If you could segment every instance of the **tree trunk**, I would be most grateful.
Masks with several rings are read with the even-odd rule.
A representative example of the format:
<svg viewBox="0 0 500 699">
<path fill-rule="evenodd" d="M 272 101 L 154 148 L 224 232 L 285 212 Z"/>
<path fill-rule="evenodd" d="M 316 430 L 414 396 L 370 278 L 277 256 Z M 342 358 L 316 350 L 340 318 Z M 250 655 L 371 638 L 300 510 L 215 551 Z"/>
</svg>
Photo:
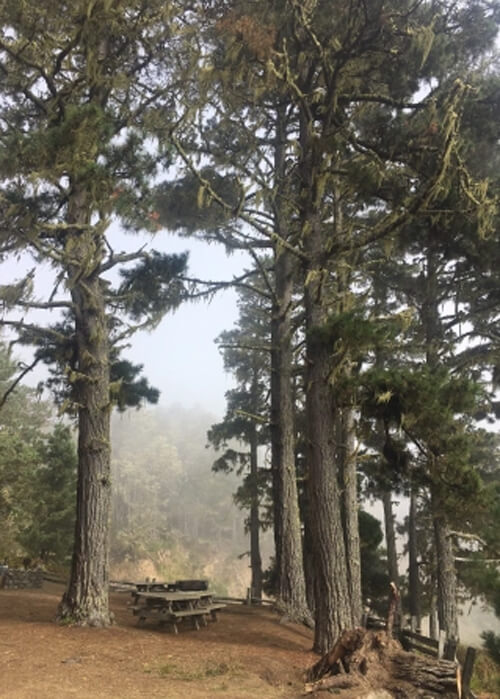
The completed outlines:
<svg viewBox="0 0 500 699">
<path fill-rule="evenodd" d="M 341 511 L 341 495 L 339 489 L 334 439 L 335 433 L 335 415 L 331 389 L 329 382 L 330 350 L 321 343 L 316 343 L 308 339 L 306 362 L 307 367 L 306 382 L 307 386 L 306 403 L 308 450 L 308 498 L 310 505 L 311 532 L 313 540 L 316 603 L 315 608 L 315 627 L 314 650 L 322 654 L 333 646 L 342 629 L 351 628 L 356 622 L 351 612 L 350 592 Z M 306 289 L 306 305 L 308 322 L 307 335 L 311 339 L 311 330 L 315 327 L 313 306 L 315 294 L 311 283 Z"/>
<path fill-rule="evenodd" d="M 394 521 L 394 516 L 392 506 L 392 492 L 389 490 L 384 490 L 382 494 L 382 498 L 384 513 L 385 534 L 387 550 L 388 574 L 391 581 L 398 585 L 399 575 L 398 566 L 398 562 Z"/>
<path fill-rule="evenodd" d="M 295 457 L 295 434 L 292 371 L 292 321 L 293 266 L 290 254 L 278 241 L 274 256 L 275 292 L 272 317 L 271 388 L 271 421 L 272 461 L 276 565 L 279 602 L 290 618 L 311 624 L 311 616 L 307 606 L 303 566 L 302 539 L 297 487 Z M 284 239 L 286 235 L 282 196 L 284 186 L 284 112 L 281 108 L 277 114 L 275 157 L 275 171 L 277 194 L 275 217 L 275 225 L 278 235 Z"/>
<path fill-rule="evenodd" d="M 78 414 L 78 469 L 75 544 L 69 586 L 59 607 L 59 618 L 71 620 L 82 625 L 101 626 L 110 624 L 108 604 L 108 529 L 110 509 L 110 411 L 109 374 L 106 319 L 99 279 L 89 280 L 76 286 L 72 293 L 77 312 L 76 324 L 77 362 L 78 376 L 74 378 L 75 394 L 79 405 Z"/>
<path fill-rule="evenodd" d="M 435 568 L 435 563 L 433 563 L 433 569 L 430 576 L 430 589 L 429 612 L 429 637 L 436 640 L 439 638 L 439 629 L 437 621 L 437 610 L 436 587 L 437 586 Z"/>
<path fill-rule="evenodd" d="M 304 523 L 303 550 L 303 564 L 306 588 L 306 597 L 309 610 L 314 616 L 315 604 L 315 585 L 314 562 L 314 554 L 313 556 L 314 544 L 311 529 L 310 517 L 311 516 L 306 487 L 302 502 L 302 515 Z"/>
<path fill-rule="evenodd" d="M 103 253 L 101 235 L 90 227 L 68 233 L 66 252 L 68 279 L 75 315 L 75 345 L 76 361 L 69 377 L 74 399 L 78 408 L 78 465 L 75 543 L 68 588 L 59 606 L 58 617 L 81 625 L 104 626 L 111 622 L 108 604 L 108 536 L 110 509 L 110 400 L 108 332 L 103 285 L 99 277 L 99 266 Z M 68 219 L 71 224 L 88 225 L 90 220 L 86 191 L 75 185 L 73 197 L 69 204 Z"/>
<path fill-rule="evenodd" d="M 449 528 L 442 504 L 431 486 L 431 504 L 433 515 L 434 534 L 437 565 L 436 571 L 437 581 L 437 607 L 439 627 L 446 632 L 449 640 L 458 640 L 457 584 L 452 540 L 449 534 Z M 431 370 L 435 370 L 439 365 L 440 361 L 438 351 L 439 344 L 442 339 L 442 331 L 438 302 L 438 276 L 439 270 L 433 235 L 435 231 L 430 231 L 428 247 L 426 257 L 426 294 L 422 312 L 426 336 L 426 363 Z M 429 473 L 433 472 L 434 464 L 429 463 Z"/>
<path fill-rule="evenodd" d="M 418 559 L 417 532 L 417 494 L 415 486 L 412 485 L 410 495 L 408 546 L 409 552 L 409 608 L 411 619 L 416 618 L 417 622 L 417 627 L 420 628 L 420 621 L 421 617 L 420 606 L 420 589 Z"/>
<path fill-rule="evenodd" d="M 382 498 L 384 513 L 385 532 L 387 551 L 388 573 L 390 581 L 395 583 L 399 588 L 399 579 L 398 560 L 396 544 L 396 539 L 394 521 L 394 516 L 392 506 L 392 492 L 389 490 L 383 490 L 382 494 Z M 396 611 L 396 625 L 401 625 L 402 607 L 400 598 L 398 596 Z"/>
<path fill-rule="evenodd" d="M 250 453 L 251 504 L 250 511 L 250 550 L 251 572 L 251 584 L 252 596 L 260 599 L 262 596 L 262 564 L 260 550 L 260 532 L 259 509 L 258 472 L 258 458 L 257 431 L 254 425 L 251 436 Z"/>
<path fill-rule="evenodd" d="M 354 625 L 360 624 L 362 612 L 361 575 L 359 527 L 357 489 L 357 472 L 354 416 L 352 407 L 344 407 L 339 415 L 337 444 L 339 463 L 341 474 L 342 504 L 344 535 L 351 606 Z"/>
<path fill-rule="evenodd" d="M 314 651 L 323 653 L 333 646 L 342 629 L 350 628 L 357 623 L 352 613 L 342 517 L 342 502 L 335 442 L 336 426 L 336 407 L 333 394 L 332 379 L 334 367 L 333 348 L 321 332 L 332 311 L 331 272 L 324 266 L 328 257 L 324 250 L 333 243 L 330 237 L 338 235 L 338 216 L 326 240 L 327 232 L 320 219 L 319 206 L 321 199 L 320 172 L 323 160 L 317 158 L 316 145 L 310 126 L 309 114 L 302 109 L 300 123 L 301 160 L 300 165 L 301 238 L 306 259 L 304 263 L 304 297 L 306 366 L 305 375 L 306 399 L 307 481 L 311 528 L 313 543 L 315 586 L 315 624 Z"/>
<path fill-rule="evenodd" d="M 449 640 L 458 640 L 457 582 L 452 539 L 449 534 L 449 527 L 444 516 L 440 512 L 434 501 L 433 503 L 434 514 L 433 518 L 437 563 L 437 607 L 439 627 L 445 631 Z"/>
</svg>

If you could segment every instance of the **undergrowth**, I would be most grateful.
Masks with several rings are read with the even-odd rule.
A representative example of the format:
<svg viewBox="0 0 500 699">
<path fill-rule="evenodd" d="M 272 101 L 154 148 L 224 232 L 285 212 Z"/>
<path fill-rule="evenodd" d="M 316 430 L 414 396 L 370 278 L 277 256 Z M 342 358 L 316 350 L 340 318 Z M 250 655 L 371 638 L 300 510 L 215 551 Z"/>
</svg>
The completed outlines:
<svg viewBox="0 0 500 699">
<path fill-rule="evenodd" d="M 500 666 L 489 656 L 487 652 L 478 650 L 476 657 L 471 684 L 471 691 L 476 694 L 487 693 L 492 695 L 490 696 L 500 697 Z"/>
</svg>

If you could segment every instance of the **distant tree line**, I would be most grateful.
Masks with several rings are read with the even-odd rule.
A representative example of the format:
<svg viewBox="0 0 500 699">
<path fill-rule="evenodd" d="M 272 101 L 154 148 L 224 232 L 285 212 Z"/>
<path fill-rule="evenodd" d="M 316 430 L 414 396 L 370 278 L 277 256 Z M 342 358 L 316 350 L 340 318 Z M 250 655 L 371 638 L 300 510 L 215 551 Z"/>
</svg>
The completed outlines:
<svg viewBox="0 0 500 699">
<path fill-rule="evenodd" d="M 37 345 L 37 360 L 50 362 L 63 385 L 64 407 L 78 419 L 77 524 L 71 582 L 60 608 L 60 617 L 95 625 L 108 624 L 107 567 L 110 478 L 109 417 L 124 381 L 121 375 L 110 378 L 128 337 L 137 327 L 154 326 L 166 311 L 190 296 L 214 293 L 228 281 L 187 279 L 185 259 L 140 248 L 133 254 L 114 251 L 109 225 L 114 218 L 131 231 L 172 230 L 247 251 L 254 264 L 234 284 L 241 289 L 241 323 L 221 339 L 227 367 L 236 374 L 238 388 L 228 396 L 228 417 L 211 431 L 211 441 L 221 447 L 235 437 L 248 445 L 248 455 L 227 452 L 217 467 L 246 469 L 245 498 L 249 507 L 254 585 L 260 590 L 257 526 L 263 493 L 267 493 L 275 543 L 276 595 L 291 617 L 315 625 L 315 650 L 330 649 L 341 629 L 359 624 L 362 608 L 362 564 L 359 528 L 360 486 L 380 495 L 384 503 L 389 575 L 398 579 L 391 492 L 409 494 L 410 613 L 419 616 L 423 582 L 442 629 L 456 638 L 458 579 L 479 584 L 486 564 L 498 591 L 495 565 L 470 560 L 498 558 L 498 475 L 496 438 L 478 422 L 495 416 L 498 375 L 498 139 L 499 77 L 494 54 L 500 8 L 494 2 L 374 2 L 369 3 L 201 1 L 188 6 L 175 2 L 80 0 L 62 12 L 56 2 L 34 7 L 5 2 L 0 57 L 4 81 L 0 114 L 0 256 L 27 254 L 54 267 L 55 285 L 43 301 L 36 298 L 32 275 L 0 288 L 5 325 L 19 332 L 19 340 Z M 19 312 L 29 309 L 63 310 L 65 323 L 48 327 L 20 320 Z M 270 472 L 262 475 L 257 455 L 261 444 L 270 444 Z"/>
</svg>

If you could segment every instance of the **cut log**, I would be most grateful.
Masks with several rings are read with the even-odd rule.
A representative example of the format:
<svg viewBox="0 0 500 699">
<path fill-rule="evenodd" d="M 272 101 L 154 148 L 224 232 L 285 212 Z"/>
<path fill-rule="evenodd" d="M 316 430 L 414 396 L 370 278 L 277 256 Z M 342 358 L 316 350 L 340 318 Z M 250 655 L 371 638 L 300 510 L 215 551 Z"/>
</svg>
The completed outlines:
<svg viewBox="0 0 500 699">
<path fill-rule="evenodd" d="M 453 694 L 458 697 L 457 673 L 458 667 L 454 661 L 432 659 L 403 651 L 391 655 L 389 672 L 393 678 L 405 681 L 420 689 L 424 689 L 440 694 Z"/>
<path fill-rule="evenodd" d="M 400 697 L 417 697 L 427 695 L 446 697 L 459 697 L 457 683 L 457 667 L 455 662 L 424 657 L 404 651 L 398 642 L 388 637 L 384 631 L 368 631 L 358 628 L 343 632 L 331 651 L 325 655 L 307 672 L 305 692 L 310 693 L 323 690 L 330 690 L 345 691 L 351 696 L 355 696 L 352 691 L 357 690 L 357 697 L 365 696 L 370 690 L 387 690 Z"/>
</svg>

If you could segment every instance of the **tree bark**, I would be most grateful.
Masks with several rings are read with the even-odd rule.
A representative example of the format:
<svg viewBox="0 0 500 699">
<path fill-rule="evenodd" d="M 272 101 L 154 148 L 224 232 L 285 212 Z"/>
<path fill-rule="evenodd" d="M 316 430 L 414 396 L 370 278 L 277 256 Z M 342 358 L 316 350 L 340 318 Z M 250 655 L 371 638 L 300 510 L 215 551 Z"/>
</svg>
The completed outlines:
<svg viewBox="0 0 500 699">
<path fill-rule="evenodd" d="M 81 625 L 104 626 L 111 624 L 108 602 L 108 538 L 111 482 L 110 477 L 110 404 L 108 331 L 103 285 L 99 277 L 99 267 L 103 254 L 101 235 L 90 226 L 85 230 L 72 231 L 68 236 L 65 253 L 67 262 L 66 267 L 75 316 L 75 344 L 76 360 L 69 377 L 78 411 L 78 466 L 75 541 L 69 584 L 58 609 L 58 617 Z M 90 217 L 86 191 L 75 184 L 73 197 L 69 204 L 68 219 L 70 223 L 89 225 Z"/>
<path fill-rule="evenodd" d="M 304 296 L 306 367 L 305 373 L 306 401 L 307 475 L 308 498 L 311 515 L 311 533 L 314 544 L 315 606 L 315 622 L 314 651 L 324 653 L 333 646 L 342 629 L 350 628 L 356 624 L 352 611 L 342 516 L 342 499 L 339 484 L 340 475 L 335 444 L 337 407 L 333 395 L 332 380 L 334 368 L 333 349 L 320 333 L 332 311 L 330 272 L 324 264 L 328 258 L 325 253 L 327 231 L 320 218 L 321 188 L 318 183 L 322 162 L 317 156 L 316 147 L 307 111 L 301 110 L 300 137 L 301 155 L 300 170 L 301 232 L 303 247 L 307 261 L 304 265 Z M 339 220 L 335 219 L 332 233 L 338 234 Z M 328 237 L 330 245 L 332 231 Z"/>
<path fill-rule="evenodd" d="M 355 435 L 354 414 L 351 407 L 344 407 L 340 413 L 338 424 L 338 448 L 339 468 L 341 472 L 342 506 L 344 535 L 352 617 L 355 626 L 361 623 L 362 612 L 361 575 L 359 527 L 357 488 L 357 469 Z"/>
<path fill-rule="evenodd" d="M 434 513 L 433 518 L 437 563 L 437 607 L 439 628 L 446 632 L 448 640 L 458 640 L 459 635 L 458 628 L 457 584 L 453 546 L 449 528 L 445 518 L 440 512 L 434 501 L 433 504 Z"/>
<path fill-rule="evenodd" d="M 352 627 L 356 622 L 351 612 L 350 591 L 341 513 L 341 498 L 335 454 L 335 408 L 329 383 L 330 351 L 325 345 L 308 340 L 306 358 L 307 370 L 306 379 L 308 388 L 306 399 L 308 450 L 308 498 L 311 510 L 311 532 L 314 544 L 315 595 L 316 599 L 314 650 L 322 654 L 333 646 L 342 629 Z M 306 289 L 306 315 L 308 319 L 308 336 L 315 325 L 315 312 L 313 299 L 316 295 L 311 283 Z"/>
<path fill-rule="evenodd" d="M 292 367 L 293 358 L 292 347 L 292 315 L 293 269 L 291 256 L 285 247 L 277 242 L 274 253 L 275 294 L 272 316 L 271 390 L 271 417 L 272 461 L 276 565 L 279 602 L 290 618 L 311 624 L 311 616 L 307 606 L 303 565 L 302 539 L 295 462 L 295 436 Z M 284 110 L 279 108 L 276 118 L 275 171 L 277 193 L 275 207 L 275 228 L 281 238 L 286 239 L 286 219 L 283 208 L 285 140 L 284 125 Z"/>
<path fill-rule="evenodd" d="M 306 597 L 309 610 L 314 616 L 315 604 L 315 584 L 314 561 L 314 543 L 311 530 L 311 524 L 310 520 L 311 516 L 310 507 L 308 502 L 307 487 L 302 502 L 302 515 L 304 523 L 303 550 L 303 564 L 306 588 Z"/>
</svg>

